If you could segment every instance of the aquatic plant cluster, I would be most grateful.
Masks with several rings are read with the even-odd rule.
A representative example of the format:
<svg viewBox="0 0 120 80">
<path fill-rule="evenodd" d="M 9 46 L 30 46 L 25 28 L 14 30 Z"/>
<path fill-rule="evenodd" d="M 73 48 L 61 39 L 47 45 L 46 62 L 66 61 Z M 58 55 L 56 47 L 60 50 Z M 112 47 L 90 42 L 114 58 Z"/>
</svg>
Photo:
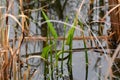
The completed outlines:
<svg viewBox="0 0 120 80">
<path fill-rule="evenodd" d="M 120 71 L 119 73 L 120 65 L 119 53 L 120 51 L 119 41 L 120 39 L 118 34 L 113 40 L 113 36 L 119 33 L 120 29 L 115 32 L 116 29 L 111 26 L 114 26 L 110 19 L 109 14 L 117 8 L 119 10 L 119 1 L 114 5 L 108 5 L 112 3 L 112 2 L 108 0 L 0 0 L 0 80 L 82 80 L 91 80 L 96 79 L 94 80 L 119 79 L 120 77 Z M 115 44 L 117 39 L 117 44 L 113 45 L 114 42 Z M 113 30 L 109 30 L 110 26 Z M 81 61 L 74 62 L 79 59 Z M 116 14 L 120 14 L 118 11 Z M 74 68 L 78 68 L 77 70 Z"/>
</svg>

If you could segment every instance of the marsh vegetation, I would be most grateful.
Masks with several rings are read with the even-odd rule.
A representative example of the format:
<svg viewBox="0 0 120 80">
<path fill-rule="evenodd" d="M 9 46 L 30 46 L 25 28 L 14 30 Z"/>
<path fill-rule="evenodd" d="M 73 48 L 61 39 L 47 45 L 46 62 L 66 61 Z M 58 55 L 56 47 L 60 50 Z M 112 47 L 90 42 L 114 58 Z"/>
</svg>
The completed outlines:
<svg viewBox="0 0 120 80">
<path fill-rule="evenodd" d="M 0 80 L 113 80 L 120 80 L 120 44 L 119 46 L 120 38 L 120 9 L 120 0 L 111 0 L 0 0 Z"/>
</svg>

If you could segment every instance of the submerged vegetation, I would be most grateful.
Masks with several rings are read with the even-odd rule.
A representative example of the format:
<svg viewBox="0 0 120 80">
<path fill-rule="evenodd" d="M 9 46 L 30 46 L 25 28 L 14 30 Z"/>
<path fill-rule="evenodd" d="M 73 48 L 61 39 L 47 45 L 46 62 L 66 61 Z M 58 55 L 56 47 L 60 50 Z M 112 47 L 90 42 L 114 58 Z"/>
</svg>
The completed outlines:
<svg viewBox="0 0 120 80">
<path fill-rule="evenodd" d="M 106 1 L 102 0 L 88 0 L 58 0 L 0 0 L 0 80 L 79 80 L 91 80 L 95 78 L 97 80 L 113 80 L 111 79 L 120 80 L 120 44 L 119 46 L 120 38 L 120 17 L 116 17 L 116 15 L 120 15 L 120 10 L 119 12 L 120 4 L 119 0 L 114 4 L 113 3 L 115 0 Z M 74 67 L 78 65 L 83 66 L 78 69 L 78 71 L 75 71 Z M 78 58 L 78 60 L 83 59 L 78 63 L 74 61 Z M 76 79 L 77 74 L 79 77 L 79 74 L 84 75 Z M 91 70 L 91 64 L 94 69 Z M 74 10 L 73 7 L 78 8 Z M 115 24 L 118 26 L 115 28 Z M 116 21 L 114 21 L 114 16 Z M 111 20 L 108 19 L 111 17 Z M 94 73 L 92 70 L 95 70 Z M 77 57 L 73 56 L 77 55 Z M 118 11 L 115 10 L 118 9 Z M 71 7 L 73 8 L 68 8 Z"/>
</svg>

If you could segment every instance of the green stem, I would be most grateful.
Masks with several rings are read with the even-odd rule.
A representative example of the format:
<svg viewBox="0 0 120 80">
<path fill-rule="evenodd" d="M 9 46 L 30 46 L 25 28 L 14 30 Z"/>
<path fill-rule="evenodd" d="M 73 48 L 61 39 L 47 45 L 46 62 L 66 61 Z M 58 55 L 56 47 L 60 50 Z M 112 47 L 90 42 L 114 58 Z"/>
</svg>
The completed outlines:
<svg viewBox="0 0 120 80">
<path fill-rule="evenodd" d="M 61 67 L 61 71 L 63 75 L 63 63 L 64 59 L 63 61 L 64 55 L 64 48 L 65 40 L 63 40 L 62 49 L 62 56 Z M 65 39 L 66 29 L 66 25 L 64 25 L 64 37 Z M 68 17 L 66 17 L 66 22 L 68 22 Z"/>
<path fill-rule="evenodd" d="M 85 50 L 85 54 L 86 66 L 86 75 L 85 80 L 89 79 L 88 78 L 88 54 L 87 50 L 88 52 L 87 48 L 86 43 L 84 36 L 84 32 L 83 33 L 82 31 L 83 41 Z M 79 20 L 78 20 L 80 27 L 83 31 L 84 31 L 84 27 L 82 22 Z"/>
</svg>

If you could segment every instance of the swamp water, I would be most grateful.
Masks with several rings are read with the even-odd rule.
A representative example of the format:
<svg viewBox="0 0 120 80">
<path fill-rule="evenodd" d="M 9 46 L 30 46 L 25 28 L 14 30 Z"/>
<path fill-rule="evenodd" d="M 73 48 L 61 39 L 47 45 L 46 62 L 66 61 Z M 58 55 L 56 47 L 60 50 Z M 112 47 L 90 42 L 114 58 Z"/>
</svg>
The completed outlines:
<svg viewBox="0 0 120 80">
<path fill-rule="evenodd" d="M 84 48 L 84 44 L 83 40 L 73 40 L 73 49 L 78 49 L 78 51 L 72 52 L 72 73 L 69 73 L 67 62 L 67 58 L 64 62 L 63 67 L 63 73 L 60 73 L 62 72 L 58 70 L 58 73 L 55 72 L 57 71 L 53 69 L 53 72 L 54 80 L 63 80 L 63 76 L 65 80 L 103 80 L 107 70 L 107 66 L 108 66 L 106 58 L 104 54 L 101 56 L 99 52 L 94 52 L 93 48 L 87 51 L 88 55 L 88 62 L 89 60 L 88 67 L 88 71 L 86 71 L 86 65 L 85 52 L 84 50 L 80 50 L 80 48 Z M 32 76 L 31 80 L 44 80 L 44 63 L 39 57 L 31 58 L 28 59 L 30 60 L 26 60 L 25 56 L 24 57 L 22 56 L 27 54 L 28 55 L 34 53 L 42 52 L 43 48 L 42 49 L 43 41 L 26 41 L 22 44 L 20 52 L 21 57 L 20 57 L 23 62 L 26 62 L 30 65 L 24 64 L 23 67 L 21 69 L 22 72 L 27 71 L 29 67 L 30 72 L 29 76 Z M 72 25 L 73 20 L 75 13 L 82 1 L 76 0 L 75 1 L 69 0 L 67 4 L 66 8 L 64 12 L 65 15 L 69 15 L 69 24 Z M 32 12 L 31 14 L 34 20 L 38 21 L 38 25 L 31 21 L 30 24 L 30 34 L 33 35 L 37 36 L 41 35 L 41 31 L 40 29 L 41 21 L 40 23 L 41 17 L 40 18 L 40 13 L 39 11 L 37 12 Z M 88 21 L 88 15 L 87 15 L 89 8 L 89 1 L 86 0 L 84 3 L 79 17 L 81 20 L 85 25 L 84 27 L 86 27 L 84 32 L 86 36 L 90 36 L 89 35 L 88 25 L 86 25 L 86 21 Z M 16 35 L 14 31 L 15 31 L 15 28 L 16 22 L 12 20 L 14 19 L 9 18 L 10 34 L 10 39 L 13 39 Z M 59 23 L 53 23 L 57 26 L 55 27 L 57 31 L 60 36 L 63 36 L 64 30 L 63 32 L 63 27 L 64 25 L 58 22 Z M 111 25 L 108 25 L 109 23 L 109 18 L 107 18 L 108 21 L 106 21 L 107 25 L 106 24 L 104 24 L 104 28 L 103 35 L 106 35 L 106 31 L 109 27 Z M 99 13 L 98 9 L 96 9 L 93 14 L 96 16 L 93 16 L 93 20 L 96 21 L 100 18 L 97 17 L 99 17 L 98 13 Z M 17 7 L 13 7 L 15 8 L 13 13 L 14 13 L 15 16 L 17 16 L 19 11 L 18 11 L 18 5 L 15 1 L 14 6 L 17 6 Z M 61 50 L 62 46 L 62 41 L 58 41 L 60 42 L 57 42 L 57 50 Z M 74 36 L 81 36 L 81 34 L 80 30 L 77 30 L 76 28 Z M 49 14 L 51 18 L 53 17 L 55 18 L 52 18 L 57 20 L 59 18 L 54 17 L 54 12 L 55 11 L 51 10 L 51 14 Z M 99 26 L 98 24 L 95 24 L 94 23 L 93 28 L 97 30 Z M 87 46 L 91 47 L 91 41 L 89 40 L 87 40 Z M 102 46 L 106 46 L 106 41 L 102 40 L 101 42 Z M 96 43 L 99 45 L 96 40 L 94 44 L 94 40 L 92 43 L 92 47 L 96 47 L 95 44 Z M 21 34 L 20 29 L 17 30 L 17 36 L 19 36 Z M 48 79 L 46 80 L 52 80 L 50 76 L 50 74 L 48 74 L 46 75 Z M 69 74 L 73 74 L 70 76 L 73 76 L 72 79 L 69 78 Z M 67 26 L 67 33 L 70 28 L 70 26 Z M 69 50 L 68 46 L 65 46 L 66 51 L 68 48 Z M 61 61 L 59 61 L 59 65 L 61 65 Z M 53 58 L 53 63 L 55 60 L 53 56 Z M 18 46 L 17 42 L 16 41 L 16 46 Z M 65 53 L 65 57 L 67 54 L 68 53 Z M 87 75 L 87 79 L 86 79 L 86 75 Z M 106 5 L 108 5 L 107 2 Z M 94 6 L 98 7 L 95 5 L 94 5 Z M 58 77 L 58 78 L 55 77 L 59 76 Z M 94 4 L 96 3 L 95 1 Z M 47 67 L 50 68 L 52 67 Z M 98 35 L 97 33 L 96 35 Z M 38 56 L 38 54 L 36 55 Z M 37 7 L 37 4 L 36 5 Z M 54 64 L 53 65 L 54 67 Z"/>
</svg>

